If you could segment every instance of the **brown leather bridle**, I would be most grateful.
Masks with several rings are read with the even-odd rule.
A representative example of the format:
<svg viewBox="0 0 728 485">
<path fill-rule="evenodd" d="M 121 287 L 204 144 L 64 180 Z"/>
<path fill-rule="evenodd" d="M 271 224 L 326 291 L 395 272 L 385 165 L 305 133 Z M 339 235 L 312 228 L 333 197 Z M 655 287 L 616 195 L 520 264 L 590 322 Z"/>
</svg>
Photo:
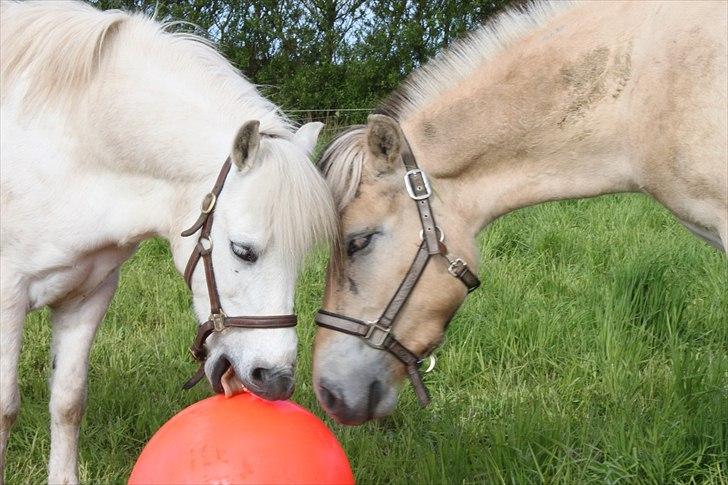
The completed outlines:
<svg viewBox="0 0 728 485">
<path fill-rule="evenodd" d="M 228 158 L 223 165 L 213 188 L 203 199 L 200 215 L 194 224 L 188 229 L 182 232 L 180 236 L 187 237 L 192 235 L 199 230 L 200 232 L 197 243 L 187 263 L 184 273 L 184 277 L 188 287 L 192 289 L 191 282 L 194 271 L 202 258 L 210 303 L 210 315 L 207 321 L 199 325 L 197 334 L 190 349 L 192 355 L 200 364 L 198 371 L 183 385 L 183 389 L 190 389 L 201 380 L 204 375 L 204 366 L 207 354 L 204 344 L 207 338 L 214 332 L 222 332 L 231 327 L 242 328 L 282 328 L 295 326 L 297 322 L 297 315 L 247 316 L 228 317 L 223 310 L 217 288 L 212 260 L 212 241 L 210 237 L 213 221 L 213 213 L 224 184 L 231 167 L 232 159 Z"/>
<path fill-rule="evenodd" d="M 404 149 L 401 156 L 406 172 L 404 177 L 405 187 L 409 195 L 416 203 L 422 228 L 421 235 L 422 241 L 413 261 L 398 288 L 378 319 L 374 321 L 365 321 L 320 309 L 315 318 L 316 324 L 322 327 L 360 337 L 371 347 L 389 352 L 405 365 L 410 380 L 420 403 L 423 407 L 430 403 L 430 398 L 419 371 L 420 365 L 427 356 L 415 354 L 399 342 L 392 333 L 394 323 L 407 300 L 412 293 L 428 262 L 436 255 L 443 257 L 448 263 L 448 272 L 462 282 L 470 293 L 481 285 L 476 275 L 471 271 L 463 259 L 451 257 L 444 243 L 444 234 L 435 222 L 430 201 L 432 190 L 425 172 L 420 169 L 403 133 Z"/>
</svg>

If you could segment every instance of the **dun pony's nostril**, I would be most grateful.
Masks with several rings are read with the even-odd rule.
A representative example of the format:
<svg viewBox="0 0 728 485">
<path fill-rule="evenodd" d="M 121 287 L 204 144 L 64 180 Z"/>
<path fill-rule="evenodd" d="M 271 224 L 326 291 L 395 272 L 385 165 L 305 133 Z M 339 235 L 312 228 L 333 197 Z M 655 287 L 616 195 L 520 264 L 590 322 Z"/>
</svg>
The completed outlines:
<svg viewBox="0 0 728 485">
<path fill-rule="evenodd" d="M 374 416 L 374 412 L 380 401 L 382 397 L 383 393 L 383 386 L 379 380 L 375 380 L 375 381 L 371 383 L 369 387 L 369 391 L 368 412 L 370 416 Z"/>
<path fill-rule="evenodd" d="M 339 400 L 336 395 L 325 386 L 322 385 L 319 387 L 320 391 L 321 398 L 325 407 L 332 411 L 336 410 Z"/>
<path fill-rule="evenodd" d="M 372 418 L 373 412 L 379 404 L 385 393 L 383 384 L 376 380 L 365 387 L 368 390 L 367 397 L 353 403 L 348 403 L 340 388 L 327 382 L 320 382 L 317 387 L 317 392 L 319 400 L 325 409 L 327 413 L 339 422 L 344 424 L 357 425 L 362 423 L 367 420 Z"/>
</svg>

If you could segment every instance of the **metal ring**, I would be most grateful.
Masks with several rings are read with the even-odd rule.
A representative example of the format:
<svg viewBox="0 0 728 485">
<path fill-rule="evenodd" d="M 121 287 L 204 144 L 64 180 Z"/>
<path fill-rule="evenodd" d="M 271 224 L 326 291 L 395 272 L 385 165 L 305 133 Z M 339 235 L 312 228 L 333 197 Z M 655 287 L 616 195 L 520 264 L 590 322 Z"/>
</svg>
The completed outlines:
<svg viewBox="0 0 728 485">
<path fill-rule="evenodd" d="M 213 322 L 213 330 L 216 332 L 221 332 L 226 329 L 225 323 L 225 319 L 227 318 L 226 314 L 220 309 L 219 313 L 214 313 L 210 315 L 209 320 Z"/>
<path fill-rule="evenodd" d="M 424 372 L 425 373 L 430 373 L 435 367 L 437 361 L 435 356 L 433 354 L 429 356 L 430 362 L 428 366 Z"/>
<path fill-rule="evenodd" d="M 435 226 L 435 230 L 439 233 L 439 242 L 443 243 L 445 239 L 444 230 L 443 232 L 439 226 Z M 424 239 L 424 231 L 422 228 L 419 233 L 421 241 L 422 240 Z"/>
<path fill-rule="evenodd" d="M 212 250 L 213 244 L 211 239 L 203 236 L 204 237 L 200 237 L 198 241 L 204 251 L 202 254 L 207 254 L 211 252 Z"/>
</svg>

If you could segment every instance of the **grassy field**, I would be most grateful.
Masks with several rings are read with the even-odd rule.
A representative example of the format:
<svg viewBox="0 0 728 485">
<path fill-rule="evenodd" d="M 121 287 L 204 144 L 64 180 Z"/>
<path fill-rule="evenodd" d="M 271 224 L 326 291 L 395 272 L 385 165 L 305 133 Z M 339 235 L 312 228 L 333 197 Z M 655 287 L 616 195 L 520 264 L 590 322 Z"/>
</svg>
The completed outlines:
<svg viewBox="0 0 728 485">
<path fill-rule="evenodd" d="M 592 200 L 555 203 L 516 212 L 494 223 L 481 237 L 481 289 L 469 298 L 450 328 L 447 341 L 438 354 L 438 369 L 425 378 L 434 397 L 432 406 L 421 411 L 410 388 L 404 390 L 399 407 L 391 418 L 352 429 L 328 422 L 345 447 L 360 483 L 728 483 L 728 281 L 726 257 L 686 233 L 659 205 L 642 196 L 611 196 Z M 171 263 L 167 244 L 149 240 L 124 268 L 121 286 L 101 328 L 91 358 L 89 400 L 80 443 L 80 474 L 86 483 L 123 483 L 146 440 L 173 414 L 210 393 L 207 384 L 185 393 L 179 386 L 195 368 L 186 350 L 195 330 L 186 289 Z M 9 445 L 7 481 L 13 484 L 44 482 L 49 445 L 48 419 L 49 325 L 47 312 L 37 312 L 27 320 L 21 367 L 22 408 Z M 297 297 L 300 342 L 298 382 L 294 400 L 322 416 L 310 385 L 313 315 L 322 297 L 325 256 L 315 256 L 300 279 Z"/>
</svg>

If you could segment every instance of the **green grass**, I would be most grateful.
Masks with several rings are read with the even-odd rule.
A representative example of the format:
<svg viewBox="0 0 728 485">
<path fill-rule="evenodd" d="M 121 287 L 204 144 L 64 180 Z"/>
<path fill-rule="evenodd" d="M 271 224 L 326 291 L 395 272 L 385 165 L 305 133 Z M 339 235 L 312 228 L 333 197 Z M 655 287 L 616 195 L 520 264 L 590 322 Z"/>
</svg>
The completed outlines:
<svg viewBox="0 0 728 485">
<path fill-rule="evenodd" d="M 555 203 L 518 211 L 494 223 L 481 237 L 481 289 L 469 298 L 449 329 L 448 339 L 438 354 L 438 369 L 425 377 L 434 399 L 429 409 L 419 409 L 411 389 L 405 388 L 395 415 L 383 421 L 349 429 L 327 421 L 346 449 L 357 478 L 361 483 L 474 483 L 728 483 L 728 281 L 726 257 L 686 233 L 662 207 L 643 196 L 610 196 L 592 200 Z M 80 474 L 87 483 L 123 483 L 142 447 L 157 428 L 180 409 L 210 394 L 206 384 L 186 393 L 179 386 L 196 369 L 185 350 L 195 331 L 186 288 L 172 266 L 166 243 L 149 240 L 124 268 L 121 286 L 99 332 L 91 359 L 89 399 L 80 445 Z M 39 483 L 45 480 L 49 440 L 48 425 L 49 323 L 46 311 L 28 317 L 21 366 L 22 412 L 10 438 L 7 483 Z M 311 387 L 312 317 L 322 298 L 325 256 L 315 256 L 300 279 L 297 300 L 300 342 L 298 382 L 294 400 L 322 416 Z"/>
</svg>

